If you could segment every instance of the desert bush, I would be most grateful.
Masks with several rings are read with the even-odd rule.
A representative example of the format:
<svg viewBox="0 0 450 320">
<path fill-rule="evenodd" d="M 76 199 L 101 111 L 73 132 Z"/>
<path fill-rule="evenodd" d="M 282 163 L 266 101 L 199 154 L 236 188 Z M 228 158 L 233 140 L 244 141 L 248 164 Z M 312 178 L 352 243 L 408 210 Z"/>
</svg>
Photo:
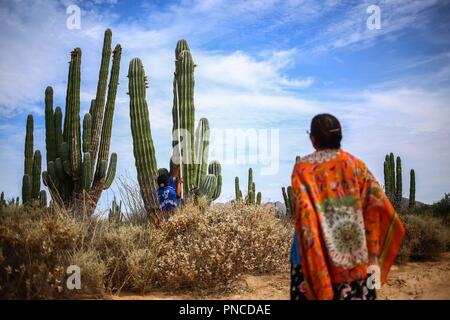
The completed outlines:
<svg viewBox="0 0 450 320">
<path fill-rule="evenodd" d="M 204 290 L 225 288 L 243 273 L 251 274 L 272 273 L 288 269 L 292 225 L 277 217 L 273 209 L 260 206 L 247 206 L 240 204 L 214 204 L 210 206 L 201 200 L 196 203 L 188 203 L 158 226 L 135 220 L 118 225 L 95 217 L 81 219 L 62 209 L 51 209 L 29 206 L 7 206 L 1 208 L 0 221 L 0 297 L 12 299 L 17 298 L 39 299 L 46 298 L 76 298 L 78 294 L 98 294 L 128 290 L 143 292 L 153 289 L 176 290 Z M 81 271 L 81 290 L 70 290 L 66 289 L 67 269 L 71 265 L 77 265 Z"/>
<path fill-rule="evenodd" d="M 82 241 L 82 237 L 86 232 L 85 224 L 78 222 L 68 214 L 59 210 L 51 210 L 43 209 L 38 206 L 28 206 L 24 207 L 14 206 L 6 206 L 1 209 L 0 220 L 0 245 L 1 249 L 0 270 L 0 296 L 4 298 L 20 298 L 37 299 L 66 295 L 64 282 L 66 276 L 65 271 L 69 263 L 67 254 L 78 248 Z"/>
<path fill-rule="evenodd" d="M 445 252 L 449 244 L 450 238 L 450 231 L 448 227 L 442 223 L 442 219 L 431 215 L 424 214 L 422 215 L 406 215 L 402 217 L 406 230 L 406 234 L 401 247 L 397 258 L 397 262 L 401 263 L 413 260 L 432 260 L 438 258 L 441 253 Z"/>
</svg>

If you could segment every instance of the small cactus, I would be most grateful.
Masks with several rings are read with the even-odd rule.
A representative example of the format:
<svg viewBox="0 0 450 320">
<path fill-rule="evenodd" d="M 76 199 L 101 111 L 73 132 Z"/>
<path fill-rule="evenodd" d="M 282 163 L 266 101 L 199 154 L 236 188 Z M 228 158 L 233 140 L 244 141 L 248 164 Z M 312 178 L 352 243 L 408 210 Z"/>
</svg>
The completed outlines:
<svg viewBox="0 0 450 320">
<path fill-rule="evenodd" d="M 111 207 L 109 210 L 108 219 L 110 223 L 117 224 L 121 222 L 122 222 L 123 217 L 121 209 L 122 203 L 122 201 L 118 202 L 120 203 L 118 205 L 116 199 L 114 196 Z"/>
</svg>

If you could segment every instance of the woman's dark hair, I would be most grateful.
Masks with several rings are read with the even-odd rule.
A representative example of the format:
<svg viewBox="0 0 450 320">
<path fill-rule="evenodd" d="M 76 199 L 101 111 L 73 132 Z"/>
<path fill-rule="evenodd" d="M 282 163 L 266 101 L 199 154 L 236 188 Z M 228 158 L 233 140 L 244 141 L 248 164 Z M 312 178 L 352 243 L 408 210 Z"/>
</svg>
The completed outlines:
<svg viewBox="0 0 450 320">
<path fill-rule="evenodd" d="M 310 133 L 315 139 L 317 143 L 317 147 L 324 149 L 328 148 L 333 149 L 338 149 L 341 147 L 342 133 L 342 129 L 339 120 L 334 116 L 330 114 L 319 114 L 314 116 L 311 122 L 311 126 Z"/>
</svg>

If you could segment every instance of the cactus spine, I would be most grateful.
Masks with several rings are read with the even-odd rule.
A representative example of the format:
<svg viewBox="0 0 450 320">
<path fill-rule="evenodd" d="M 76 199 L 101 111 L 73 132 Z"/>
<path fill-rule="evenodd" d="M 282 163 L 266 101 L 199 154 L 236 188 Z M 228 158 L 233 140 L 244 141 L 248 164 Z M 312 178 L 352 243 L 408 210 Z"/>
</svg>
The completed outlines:
<svg viewBox="0 0 450 320">
<path fill-rule="evenodd" d="M 415 171 L 412 169 L 411 168 L 410 175 L 410 185 L 409 204 L 409 209 L 411 210 L 415 208 L 415 191 L 416 193 L 415 184 Z"/>
<path fill-rule="evenodd" d="M 133 142 L 133 151 L 138 180 L 140 186 L 140 190 L 146 211 L 149 215 L 154 212 L 159 208 L 158 200 L 156 196 L 157 160 L 156 162 L 155 151 L 152 138 L 147 104 L 146 99 L 146 80 L 144 68 L 139 58 L 133 58 L 130 63 L 128 72 L 129 84 L 130 108 L 131 129 Z"/>
<path fill-rule="evenodd" d="M 103 190 L 110 186 L 115 175 L 117 155 L 113 153 L 108 167 L 108 158 L 115 101 L 117 91 L 121 54 L 121 48 L 118 44 L 114 51 L 107 99 L 105 108 L 105 97 L 111 51 L 111 32 L 108 28 L 105 33 L 96 99 L 92 101 L 89 113 L 83 116 L 82 131 L 80 125 L 80 83 L 81 49 L 75 48 L 71 53 L 71 59 L 69 67 L 64 124 L 62 122 L 62 115 L 61 108 L 57 106 L 53 114 L 53 91 L 51 87 L 46 88 L 46 136 L 47 158 L 47 170 L 42 173 L 44 184 L 48 186 L 52 199 L 68 207 L 73 206 L 76 210 L 81 209 L 89 216 L 93 213 Z"/>
</svg>

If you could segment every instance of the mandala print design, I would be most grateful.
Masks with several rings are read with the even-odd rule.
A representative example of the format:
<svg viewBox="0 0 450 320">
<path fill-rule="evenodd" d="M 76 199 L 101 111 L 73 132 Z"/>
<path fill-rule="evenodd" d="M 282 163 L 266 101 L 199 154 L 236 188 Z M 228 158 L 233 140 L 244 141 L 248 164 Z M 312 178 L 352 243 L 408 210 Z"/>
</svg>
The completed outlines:
<svg viewBox="0 0 450 320">
<path fill-rule="evenodd" d="M 320 217 L 325 243 L 332 263 L 337 267 L 341 267 L 346 269 L 350 269 L 358 265 L 368 261 L 368 255 L 362 211 L 350 206 L 334 206 L 327 208 L 325 212 L 319 215 Z"/>
<path fill-rule="evenodd" d="M 315 163 L 321 163 L 329 161 L 337 157 L 340 151 L 340 149 L 324 149 L 326 150 L 322 150 L 316 151 L 308 155 L 303 157 L 301 160 L 302 162 Z"/>
</svg>

